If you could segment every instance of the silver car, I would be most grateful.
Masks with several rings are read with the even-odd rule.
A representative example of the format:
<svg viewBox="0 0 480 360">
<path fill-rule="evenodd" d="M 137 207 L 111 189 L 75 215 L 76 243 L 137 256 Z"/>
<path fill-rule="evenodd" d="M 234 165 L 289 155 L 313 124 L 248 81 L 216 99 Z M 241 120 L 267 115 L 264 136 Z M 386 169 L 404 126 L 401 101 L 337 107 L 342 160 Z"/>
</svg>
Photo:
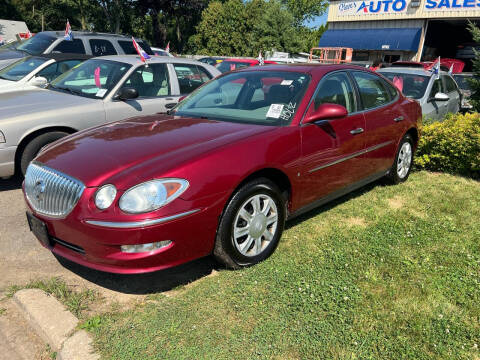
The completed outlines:
<svg viewBox="0 0 480 360">
<path fill-rule="evenodd" d="M 24 174 L 29 163 L 45 145 L 71 133 L 90 127 L 135 116 L 162 113 L 175 106 L 179 98 L 190 93 L 205 82 L 221 73 L 210 65 L 191 60 L 167 57 L 152 57 L 145 66 L 138 56 L 109 56 L 94 58 L 83 62 L 54 80 L 46 89 L 36 89 L 0 94 L 0 177 L 8 177 L 14 174 L 16 170 Z"/>
<path fill-rule="evenodd" d="M 418 101 L 422 108 L 422 113 L 425 119 L 434 120 L 438 121 L 443 120 L 447 113 L 457 113 L 461 107 L 461 100 L 462 96 L 458 87 L 451 75 L 441 70 L 439 79 L 429 71 L 421 68 L 395 67 L 379 69 L 378 72 L 393 82 L 403 93 L 407 97 L 412 98 Z"/>
</svg>

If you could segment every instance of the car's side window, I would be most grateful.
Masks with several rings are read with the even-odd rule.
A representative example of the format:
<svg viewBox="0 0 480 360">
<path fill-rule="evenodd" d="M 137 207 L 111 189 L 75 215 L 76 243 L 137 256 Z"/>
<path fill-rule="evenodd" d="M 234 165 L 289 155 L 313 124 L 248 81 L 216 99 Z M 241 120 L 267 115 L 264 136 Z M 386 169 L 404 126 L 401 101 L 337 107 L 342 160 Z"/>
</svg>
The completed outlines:
<svg viewBox="0 0 480 360">
<path fill-rule="evenodd" d="M 352 73 L 352 74 L 357 84 L 364 110 L 375 108 L 387 104 L 390 100 L 390 94 L 386 89 L 384 85 L 384 81 L 378 76 L 370 73 L 364 72 L 360 72 L 356 71 Z"/>
<path fill-rule="evenodd" d="M 123 86 L 124 87 L 130 87 L 135 88 L 138 92 L 139 97 L 155 97 L 166 96 L 170 94 L 169 73 L 166 64 L 151 64 L 147 66 L 149 67 L 143 66 L 138 67 L 129 77 Z"/>
<path fill-rule="evenodd" d="M 210 79 L 211 75 L 203 68 L 190 64 L 173 64 L 178 79 L 180 90 L 180 94 L 188 94 Z"/>
<path fill-rule="evenodd" d="M 352 84 L 351 83 L 347 74 L 342 72 L 339 72 L 329 75 L 324 79 L 323 78 L 315 95 L 314 102 L 315 109 L 322 104 L 327 103 L 331 103 L 341 105 L 345 107 L 349 113 L 355 112 L 356 110 L 355 98 Z"/>
<path fill-rule="evenodd" d="M 76 39 L 72 40 L 64 40 L 59 43 L 53 50 L 53 52 L 68 53 L 85 54 L 85 48 L 83 43 L 81 39 Z"/>
<path fill-rule="evenodd" d="M 67 60 L 65 61 L 60 61 L 52 64 L 41 70 L 36 76 L 45 77 L 49 83 L 57 77 L 66 72 L 81 62 L 81 60 Z"/>
<path fill-rule="evenodd" d="M 448 93 L 452 92 L 457 90 L 456 86 L 453 80 L 450 76 L 442 76 L 444 77 L 444 81 L 447 94 Z"/>
<path fill-rule="evenodd" d="M 443 92 L 443 88 L 442 83 L 440 79 L 436 79 L 438 80 L 435 80 L 432 86 L 429 98 L 434 98 L 437 93 L 441 93 Z"/>
<path fill-rule="evenodd" d="M 101 39 L 90 39 L 89 42 L 92 51 L 92 55 L 95 56 L 116 55 L 117 55 L 117 52 L 111 42 L 107 40 Z"/>
<path fill-rule="evenodd" d="M 382 80 L 382 82 L 384 86 L 388 91 L 390 95 L 390 99 L 392 100 L 396 98 L 398 94 L 398 90 L 393 86 L 391 85 L 387 82 Z"/>
</svg>

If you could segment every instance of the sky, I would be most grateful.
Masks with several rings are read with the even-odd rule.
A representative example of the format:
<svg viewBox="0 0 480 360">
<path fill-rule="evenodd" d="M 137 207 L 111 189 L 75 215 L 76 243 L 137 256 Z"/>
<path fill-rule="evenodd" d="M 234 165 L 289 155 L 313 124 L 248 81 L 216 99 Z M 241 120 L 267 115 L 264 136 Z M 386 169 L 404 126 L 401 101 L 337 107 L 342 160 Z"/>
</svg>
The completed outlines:
<svg viewBox="0 0 480 360">
<path fill-rule="evenodd" d="M 318 27 L 326 23 L 327 22 L 328 10 L 327 12 L 323 14 L 323 15 L 316 18 L 312 21 L 309 23 L 307 23 L 307 26 L 314 28 Z"/>
</svg>

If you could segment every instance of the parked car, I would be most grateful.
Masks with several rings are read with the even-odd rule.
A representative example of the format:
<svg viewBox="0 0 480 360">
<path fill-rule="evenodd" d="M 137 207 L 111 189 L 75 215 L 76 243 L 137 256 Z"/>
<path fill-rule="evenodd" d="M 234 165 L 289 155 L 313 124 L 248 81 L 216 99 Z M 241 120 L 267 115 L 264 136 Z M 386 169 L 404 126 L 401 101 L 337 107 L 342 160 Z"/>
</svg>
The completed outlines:
<svg viewBox="0 0 480 360">
<path fill-rule="evenodd" d="M 151 51 L 152 49 L 154 55 L 158 56 L 162 56 L 173 57 L 173 55 L 165 50 L 160 48 L 152 47 L 151 46 Z"/>
<path fill-rule="evenodd" d="M 220 74 L 214 67 L 191 60 L 165 57 L 152 57 L 147 66 L 143 64 L 138 56 L 117 55 L 90 59 L 51 82 L 46 89 L 37 89 L 11 93 L 6 96 L 0 96 L 0 177 L 12 176 L 16 170 L 25 173 L 28 164 L 43 146 L 64 136 L 85 128 L 138 115 L 145 115 L 165 112 L 176 105 L 180 97 L 188 94 L 203 83 Z M 182 74 L 187 68 L 196 78 L 186 77 Z"/>
<path fill-rule="evenodd" d="M 53 80 L 57 77 L 84 61 L 92 57 L 88 55 L 53 53 L 40 56 L 29 56 L 21 59 L 8 66 L 0 71 L 0 94 L 13 91 L 18 91 L 32 89 L 36 87 L 43 87 Z"/>
<path fill-rule="evenodd" d="M 216 67 L 220 72 L 225 73 L 231 71 L 237 70 L 248 67 L 255 66 L 259 65 L 259 60 L 255 59 L 226 59 L 216 65 Z M 267 61 L 267 60 L 263 62 L 265 63 L 263 64 L 276 64 L 276 62 L 272 61 Z"/>
<path fill-rule="evenodd" d="M 222 62 L 226 58 L 214 57 L 203 57 L 205 58 L 200 58 L 198 61 L 214 66 Z"/>
<path fill-rule="evenodd" d="M 229 73 L 212 80 L 183 100 L 170 115 L 156 115 L 126 120 L 83 131 L 47 146 L 28 167 L 24 185 L 30 227 L 42 244 L 59 256 L 91 268 L 114 273 L 137 273 L 153 271 L 177 265 L 212 253 L 227 266 L 234 268 L 255 264 L 271 255 L 279 242 L 285 221 L 384 176 L 394 183 L 403 182 L 408 178 L 418 140 L 417 121 L 422 118 L 418 102 L 406 98 L 384 78 L 364 68 L 342 65 L 277 65 L 251 68 Z"/>
<path fill-rule="evenodd" d="M 137 54 L 132 42 L 131 37 L 123 35 L 102 33 L 86 32 L 81 32 L 73 31 L 74 40 L 70 41 L 64 39 L 64 31 L 45 31 L 39 33 L 27 40 L 20 42 L 13 48 L 9 48 L 0 50 L 0 69 L 19 59 L 29 55 L 38 55 L 54 53 L 55 52 L 85 54 L 93 56 L 99 56 L 123 54 Z M 152 55 L 154 54 L 147 43 L 140 39 L 136 39 L 137 43 L 142 47 L 147 54 Z"/>
<path fill-rule="evenodd" d="M 460 109 L 462 99 L 460 91 L 451 75 L 444 71 L 440 71 L 440 79 L 436 79 L 436 76 L 429 71 L 417 68 L 401 67 L 392 67 L 388 68 L 382 68 L 376 72 L 380 73 L 396 84 L 406 97 L 417 100 L 420 104 L 422 108 L 422 112 L 425 118 L 438 121 L 443 120 L 447 113 L 457 113 Z"/>
<path fill-rule="evenodd" d="M 456 74 L 452 74 L 462 94 L 462 98 L 461 109 L 463 111 L 468 111 L 472 109 L 472 105 L 470 104 L 469 99 L 472 94 L 471 86 L 468 79 L 478 78 L 472 73 L 460 73 Z"/>
</svg>

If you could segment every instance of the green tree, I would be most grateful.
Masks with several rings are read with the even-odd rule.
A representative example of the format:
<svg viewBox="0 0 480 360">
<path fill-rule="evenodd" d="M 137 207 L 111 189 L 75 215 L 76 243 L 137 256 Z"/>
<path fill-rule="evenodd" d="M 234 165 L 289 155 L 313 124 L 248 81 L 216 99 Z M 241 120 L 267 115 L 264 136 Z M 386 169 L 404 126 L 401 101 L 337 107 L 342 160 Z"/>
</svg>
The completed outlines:
<svg viewBox="0 0 480 360">
<path fill-rule="evenodd" d="M 295 19 L 297 26 L 305 22 L 313 19 L 318 16 L 322 15 L 326 11 L 328 4 L 328 0 L 281 0 L 283 4 L 287 7 Z"/>
<path fill-rule="evenodd" d="M 470 102 L 473 107 L 474 111 L 480 112 L 480 52 L 474 49 L 475 55 L 473 62 L 473 70 L 476 77 L 470 80 L 470 86 L 472 90 L 472 94 L 470 98 Z M 470 22 L 468 24 L 468 28 L 470 32 L 475 43 L 480 43 L 480 30 L 474 23 Z"/>
</svg>

